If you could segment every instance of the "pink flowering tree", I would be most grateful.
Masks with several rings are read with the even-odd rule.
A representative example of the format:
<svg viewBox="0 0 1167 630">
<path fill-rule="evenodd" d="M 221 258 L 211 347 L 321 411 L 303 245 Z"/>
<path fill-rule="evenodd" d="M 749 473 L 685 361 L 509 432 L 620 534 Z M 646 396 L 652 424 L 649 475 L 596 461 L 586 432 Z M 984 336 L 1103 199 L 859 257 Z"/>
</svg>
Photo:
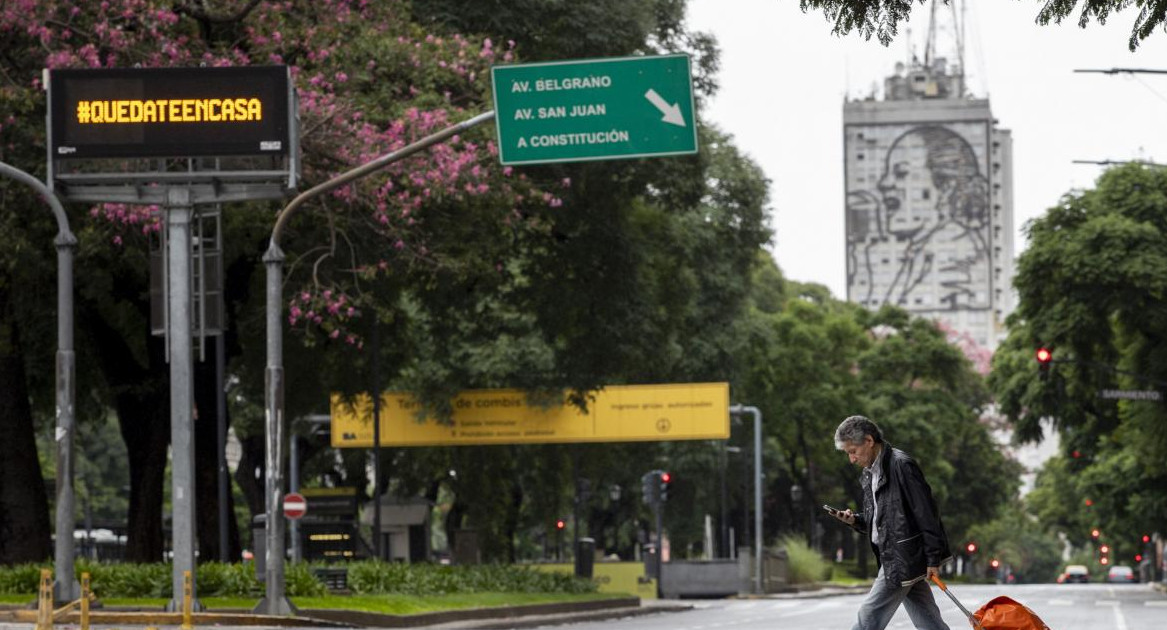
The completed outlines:
<svg viewBox="0 0 1167 630">
<path fill-rule="evenodd" d="M 6 41 L 0 102 L 0 159 L 34 172 L 43 170 L 45 133 L 42 68 L 172 67 L 288 64 L 299 94 L 304 186 L 313 185 L 483 110 L 489 65 L 512 58 L 514 42 L 497 45 L 486 37 L 432 36 L 408 20 L 407 3 L 324 0 L 307 5 L 294 2 L 160 2 L 149 0 L 111 0 L 89 3 L 18 0 L 0 4 L 0 36 Z M 434 148 L 320 200 L 293 225 L 284 246 L 289 255 L 286 321 L 314 349 L 291 359 L 305 365 L 321 360 L 308 358 L 337 345 L 358 352 L 367 333 L 361 317 L 370 310 L 387 309 L 419 278 L 456 267 L 463 276 L 496 275 L 505 262 L 505 253 L 490 245 L 492 237 L 526 229 L 526 206 L 560 206 L 559 185 L 548 192 L 498 166 L 490 133 L 484 129 Z M 157 239 L 163 220 L 158 207 L 106 204 L 75 211 L 74 228 L 83 241 L 78 274 L 80 307 L 95 316 L 79 319 L 80 335 L 94 341 L 95 360 L 82 367 L 82 376 L 108 383 L 130 453 L 130 558 L 157 558 L 161 545 L 161 502 L 166 440 L 166 382 L 151 375 L 165 372 L 158 339 L 132 332 L 149 316 L 146 287 L 148 240 Z M 225 209 L 225 239 L 234 273 L 228 272 L 229 314 L 247 306 L 247 290 L 277 206 Z M 247 315 L 230 335 L 229 353 L 240 354 L 238 369 L 256 374 L 246 358 L 263 344 L 241 339 L 255 315 Z M 214 492 L 200 496 L 200 548 L 216 550 Z M 200 363 L 196 399 L 205 418 L 215 406 Z M 214 488 L 213 471 L 200 471 L 200 487 Z M 253 397 L 258 386 L 245 379 Z"/>
<path fill-rule="evenodd" d="M 466 388 L 515 387 L 544 391 L 575 390 L 578 404 L 604 383 L 720 380 L 733 352 L 733 332 L 757 249 L 767 240 L 765 178 L 722 134 L 701 127 L 701 156 L 502 169 L 487 125 L 316 200 L 290 222 L 280 244 L 288 256 L 283 292 L 288 417 L 324 411 L 328 392 L 391 388 L 412 391 L 434 417 L 449 413 L 450 393 Z M 451 124 L 489 109 L 488 68 L 523 53 L 527 60 L 629 55 L 694 50 L 699 99 L 713 90 L 711 41 L 684 33 L 683 3 L 588 0 L 540 8 L 448 0 L 206 0 L 109 0 L 84 3 L 17 0 L 0 4 L 0 147 L 1 159 L 38 172 L 45 160 L 41 68 L 287 64 L 298 88 L 304 189 Z M 161 215 L 158 208 L 105 205 L 71 209 L 81 242 L 78 271 L 79 382 L 92 418 L 116 410 L 130 461 L 129 559 L 159 558 L 168 418 L 163 340 L 148 334 L 149 241 L 159 238 Z M 263 299 L 261 261 L 279 204 L 256 204 L 223 207 L 229 372 L 237 379 L 230 396 L 231 424 L 244 445 L 236 481 L 253 510 L 263 502 L 253 471 L 262 467 Z M 414 492 L 434 488 L 433 474 L 466 465 L 482 471 L 481 480 L 459 478 L 459 509 L 497 536 L 483 542 L 490 557 L 504 557 L 521 521 L 518 503 L 492 504 L 488 480 L 508 478 L 539 488 L 541 471 L 554 472 L 564 459 L 552 448 L 527 465 L 476 451 L 403 454 L 394 481 Z M 213 459 L 198 459 L 199 549 L 218 556 L 215 484 Z M 0 249 L 0 257 L 47 248 L 47 226 L 30 220 L 4 237 L 24 247 Z M 200 421 L 214 418 L 216 388 L 209 362 L 196 364 L 196 398 Z M 6 257 L 0 268 L 0 294 L 15 268 L 29 286 L 51 283 L 50 264 L 21 264 Z M 16 304 L 26 310 L 0 319 L 21 323 L 33 338 L 47 306 L 38 294 Z M 51 413 L 51 387 L 34 376 L 12 399 L 34 400 L 41 415 Z M 338 483 L 362 484 L 366 461 L 356 452 L 342 471 L 328 471 Z M 196 450 L 211 452 L 215 422 L 196 422 Z M 372 331 L 379 332 L 381 381 L 372 382 Z M 627 467 L 597 460 L 598 474 Z M 30 411 L 22 429 L 34 433 Z"/>
</svg>

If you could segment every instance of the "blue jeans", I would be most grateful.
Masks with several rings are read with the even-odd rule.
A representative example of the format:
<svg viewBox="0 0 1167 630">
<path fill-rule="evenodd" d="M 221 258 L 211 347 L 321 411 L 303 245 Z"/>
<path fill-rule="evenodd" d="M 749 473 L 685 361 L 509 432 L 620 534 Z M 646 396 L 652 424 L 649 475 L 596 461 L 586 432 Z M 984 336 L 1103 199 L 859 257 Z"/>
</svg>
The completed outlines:
<svg viewBox="0 0 1167 630">
<path fill-rule="evenodd" d="M 888 625 L 901 603 L 903 603 L 914 626 L 922 630 L 950 630 L 948 625 L 943 621 L 927 580 L 920 580 L 910 586 L 902 587 L 894 586 L 884 578 L 884 571 L 881 566 L 870 592 L 858 611 L 858 619 L 852 630 L 883 630 Z"/>
</svg>

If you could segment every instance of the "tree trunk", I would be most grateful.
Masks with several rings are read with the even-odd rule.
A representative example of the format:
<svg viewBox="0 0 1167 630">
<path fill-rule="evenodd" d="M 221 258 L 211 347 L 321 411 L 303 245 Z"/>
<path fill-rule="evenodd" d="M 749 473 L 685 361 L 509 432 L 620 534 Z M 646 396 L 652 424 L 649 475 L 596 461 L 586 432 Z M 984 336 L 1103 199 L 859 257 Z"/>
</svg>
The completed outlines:
<svg viewBox="0 0 1167 630">
<path fill-rule="evenodd" d="M 261 432 L 252 436 L 240 437 L 241 447 L 241 457 L 234 478 L 246 500 L 251 517 L 265 513 L 264 489 L 265 481 L 265 435 Z"/>
<path fill-rule="evenodd" d="M 230 561 L 240 558 L 241 550 L 238 524 L 235 520 L 233 494 L 229 487 L 227 497 L 227 554 L 223 555 L 220 547 L 219 514 L 220 510 L 218 468 L 220 454 L 218 450 L 218 396 L 220 389 L 216 371 L 217 346 L 213 337 L 207 340 L 207 360 L 194 363 L 194 393 L 197 416 L 194 422 L 195 457 L 195 492 L 196 532 L 200 561 L 206 562 L 226 558 Z"/>
<path fill-rule="evenodd" d="M 163 490 L 170 433 L 168 374 L 164 353 L 164 339 L 152 336 L 146 329 L 146 366 L 140 363 L 120 332 L 105 319 L 93 303 L 83 300 L 78 303 L 80 326 L 84 329 L 87 341 L 93 346 L 93 354 L 110 389 L 114 392 L 113 406 L 118 416 L 120 432 L 127 449 L 130 477 L 130 493 L 127 520 L 128 533 L 125 560 L 129 562 L 158 562 L 163 560 Z M 148 305 L 138 305 L 138 310 L 148 312 Z"/>
<path fill-rule="evenodd" d="M 6 279 L 0 281 L 0 437 L 0 508 L 0 566 L 43 561 L 51 557 L 49 506 L 45 484 L 39 464 L 22 351 L 10 301 L 13 297 L 6 287 L 10 286 Z"/>
<path fill-rule="evenodd" d="M 123 439 L 126 444 L 130 471 L 130 497 L 127 517 L 128 531 L 125 561 L 130 562 L 148 563 L 164 561 L 163 518 L 163 500 L 165 473 L 170 435 L 169 398 L 164 391 L 151 396 L 118 395 L 115 399 Z"/>
</svg>

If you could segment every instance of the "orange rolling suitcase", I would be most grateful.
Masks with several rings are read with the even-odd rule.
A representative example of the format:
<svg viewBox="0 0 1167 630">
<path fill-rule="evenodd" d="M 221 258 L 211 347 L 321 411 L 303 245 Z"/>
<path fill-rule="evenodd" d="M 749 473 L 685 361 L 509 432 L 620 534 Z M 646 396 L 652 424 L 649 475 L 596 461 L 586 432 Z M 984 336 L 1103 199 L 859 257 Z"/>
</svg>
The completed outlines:
<svg viewBox="0 0 1167 630">
<path fill-rule="evenodd" d="M 933 580 L 968 618 L 972 626 L 977 630 L 1051 630 L 1048 626 L 1030 609 L 1008 597 L 1000 596 L 989 601 L 974 613 L 965 608 L 951 592 L 939 577 L 935 576 Z"/>
</svg>

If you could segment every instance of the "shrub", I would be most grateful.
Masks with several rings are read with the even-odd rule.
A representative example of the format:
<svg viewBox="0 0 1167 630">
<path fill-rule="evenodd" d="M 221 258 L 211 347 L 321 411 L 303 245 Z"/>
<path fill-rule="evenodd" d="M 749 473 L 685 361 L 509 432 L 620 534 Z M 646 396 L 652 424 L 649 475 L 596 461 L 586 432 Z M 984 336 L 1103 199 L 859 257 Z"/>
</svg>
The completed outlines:
<svg viewBox="0 0 1167 630">
<path fill-rule="evenodd" d="M 416 595 L 429 595 L 482 592 L 549 592 L 572 593 L 592 592 L 596 588 L 591 581 L 579 579 L 569 575 L 538 571 L 521 566 L 505 565 L 449 566 L 425 564 L 410 565 L 372 561 L 365 561 L 349 564 L 348 583 L 354 593 L 369 594 L 398 593 Z"/>
<path fill-rule="evenodd" d="M 786 549 L 788 560 L 788 578 L 790 582 L 796 584 L 817 582 L 828 578 L 831 566 L 816 550 L 810 548 L 801 536 L 793 535 L 786 535 L 780 539 L 779 544 Z"/>
<path fill-rule="evenodd" d="M 5 567 L 0 567 L 0 594 L 33 594 L 38 593 L 41 568 L 52 568 L 30 563 Z"/>
</svg>

